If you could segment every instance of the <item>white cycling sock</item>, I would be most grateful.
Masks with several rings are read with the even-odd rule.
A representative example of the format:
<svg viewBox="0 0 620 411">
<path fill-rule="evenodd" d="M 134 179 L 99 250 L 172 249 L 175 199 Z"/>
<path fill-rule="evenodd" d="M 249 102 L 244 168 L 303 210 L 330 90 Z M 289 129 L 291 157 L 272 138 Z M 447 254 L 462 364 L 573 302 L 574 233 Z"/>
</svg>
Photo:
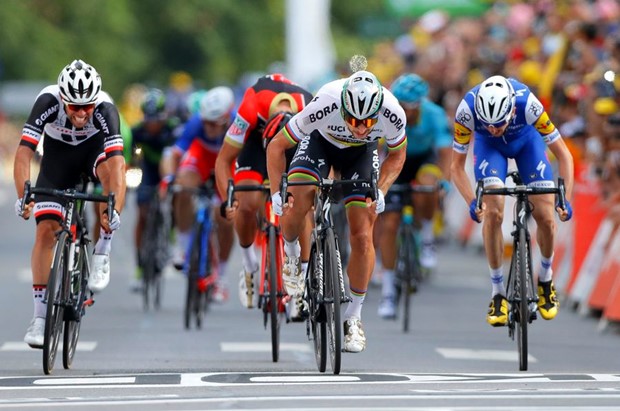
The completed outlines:
<svg viewBox="0 0 620 411">
<path fill-rule="evenodd" d="M 395 291 L 395 286 L 394 282 L 395 276 L 394 270 L 384 269 L 382 279 L 382 297 L 395 297 L 396 292 Z"/>
<path fill-rule="evenodd" d="M 421 237 L 423 244 L 433 244 L 434 242 L 433 221 L 428 219 L 423 219 L 421 222 Z"/>
<path fill-rule="evenodd" d="M 552 256 L 548 258 L 545 257 L 541 255 L 541 270 L 538 277 L 538 281 L 541 282 L 546 282 L 551 281 L 553 272 L 551 267 L 553 260 L 553 253 Z"/>
<path fill-rule="evenodd" d="M 301 273 L 305 278 L 305 274 L 307 270 L 309 262 L 308 264 L 307 260 L 306 262 L 301 262 Z"/>
<path fill-rule="evenodd" d="M 351 298 L 352 300 L 348 305 L 346 310 L 344 318 L 347 320 L 352 318 L 356 318 L 361 320 L 361 316 L 362 306 L 366 295 L 366 291 L 361 292 L 352 290 L 350 287 Z"/>
<path fill-rule="evenodd" d="M 33 293 L 34 313 L 34 317 L 39 317 L 44 318 L 46 317 L 47 305 L 44 301 L 44 297 L 46 289 L 46 285 L 33 285 L 32 291 Z"/>
<path fill-rule="evenodd" d="M 176 243 L 177 247 L 185 253 L 187 250 L 189 246 L 191 239 L 192 231 L 190 230 L 185 231 L 181 231 L 177 229 L 176 236 Z"/>
<path fill-rule="evenodd" d="M 289 242 L 288 240 L 284 239 L 284 250 L 287 256 L 298 257 L 300 256 L 301 248 L 297 239 L 294 240 Z"/>
<path fill-rule="evenodd" d="M 114 232 L 107 233 L 102 227 L 100 230 L 100 235 L 98 240 L 96 244 L 94 253 L 97 254 L 109 255 L 111 250 L 111 244 Z"/>
<path fill-rule="evenodd" d="M 228 263 L 227 261 L 220 261 L 218 265 L 218 275 L 220 280 L 223 279 L 226 272 L 227 267 Z"/>
<path fill-rule="evenodd" d="M 492 296 L 497 294 L 506 295 L 504 284 L 503 270 L 503 266 L 498 267 L 500 268 L 494 269 L 490 268 L 490 275 L 492 283 Z"/>
<path fill-rule="evenodd" d="M 242 258 L 243 266 L 245 271 L 251 273 L 257 271 L 259 268 L 258 260 L 254 248 L 252 244 L 247 247 L 241 247 L 242 254 Z"/>
</svg>

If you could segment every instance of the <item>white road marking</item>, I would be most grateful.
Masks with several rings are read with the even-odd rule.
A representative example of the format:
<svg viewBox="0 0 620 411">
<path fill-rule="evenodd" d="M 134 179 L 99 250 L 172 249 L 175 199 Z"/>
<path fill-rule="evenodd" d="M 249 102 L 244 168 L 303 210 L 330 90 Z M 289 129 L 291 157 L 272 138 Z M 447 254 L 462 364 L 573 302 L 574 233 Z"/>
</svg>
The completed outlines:
<svg viewBox="0 0 620 411">
<path fill-rule="evenodd" d="M 220 344 L 220 350 L 223 352 L 271 352 L 271 343 L 265 342 L 224 342 Z M 312 352 L 311 348 L 308 344 L 288 343 L 280 343 L 280 351 L 307 352 Z"/>
<path fill-rule="evenodd" d="M 41 379 L 33 381 L 33 385 L 65 385 L 69 384 L 74 385 L 107 384 L 132 384 L 136 382 L 136 377 L 94 377 L 90 378 L 82 377 L 77 378 L 51 378 Z"/>
<path fill-rule="evenodd" d="M 516 350 L 479 350 L 455 348 L 436 348 L 436 351 L 445 358 L 452 359 L 477 360 L 500 361 L 518 361 L 518 354 Z M 528 362 L 534 363 L 537 362 L 536 358 L 528 354 Z"/>
<path fill-rule="evenodd" d="M 250 381 L 258 383 L 298 383 L 303 382 L 307 383 L 326 382 L 353 382 L 360 381 L 360 378 L 355 376 L 326 375 L 316 376 L 309 375 L 305 376 L 286 376 L 284 375 L 280 376 L 276 376 L 254 377 L 250 378 Z"/>
<path fill-rule="evenodd" d="M 0 351 L 30 351 L 33 349 L 21 340 L 16 342 L 7 342 L 3 343 L 0 347 Z M 91 341 L 78 341 L 76 349 L 78 351 L 92 351 L 97 347 L 97 342 Z"/>
</svg>

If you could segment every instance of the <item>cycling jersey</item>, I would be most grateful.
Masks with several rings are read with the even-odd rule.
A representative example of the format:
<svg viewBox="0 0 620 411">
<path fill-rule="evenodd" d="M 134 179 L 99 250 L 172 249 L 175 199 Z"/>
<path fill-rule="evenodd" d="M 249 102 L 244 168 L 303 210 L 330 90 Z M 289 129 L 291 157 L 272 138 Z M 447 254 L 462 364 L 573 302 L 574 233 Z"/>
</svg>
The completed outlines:
<svg viewBox="0 0 620 411">
<path fill-rule="evenodd" d="M 324 85 L 318 92 L 315 98 L 300 112 L 295 115 L 285 127 L 285 134 L 291 142 L 296 144 L 317 129 L 321 136 L 335 146 L 341 149 L 375 142 L 381 138 L 385 139 L 388 149 L 392 150 L 404 148 L 407 142 L 404 111 L 390 91 L 383 88 L 384 101 L 379 111 L 379 117 L 378 121 L 366 138 L 362 140 L 354 137 L 350 132 L 341 113 L 341 93 L 346 79 L 339 79 Z"/>
<path fill-rule="evenodd" d="M 548 145 L 560 139 L 561 135 L 549 118 L 541 103 L 526 85 L 513 79 L 508 79 L 513 86 L 516 96 L 515 106 L 516 111 L 503 135 L 499 137 L 493 137 L 486 128 L 476 117 L 474 109 L 475 97 L 479 84 L 469 91 L 458 106 L 455 117 L 453 149 L 458 153 L 466 154 L 468 149 L 472 134 L 475 139 L 474 149 L 475 173 L 476 180 L 483 179 L 485 185 L 503 185 L 506 177 L 507 159 L 512 157 L 516 162 L 525 183 L 544 187 L 553 186 L 553 172 L 546 154 L 545 142 Z"/>
<path fill-rule="evenodd" d="M 184 153 L 187 151 L 195 140 L 199 141 L 202 146 L 208 151 L 217 154 L 224 140 L 224 135 L 218 136 L 207 136 L 205 128 L 202 119 L 199 114 L 194 114 L 184 126 L 180 136 L 174 145 L 174 149 Z"/>
<path fill-rule="evenodd" d="M 356 139 L 349 130 L 341 114 L 341 93 L 346 79 L 341 79 L 329 83 L 322 87 L 308 106 L 292 118 L 284 128 L 284 134 L 292 143 L 299 143 L 288 172 L 288 176 L 314 180 L 328 177 L 331 167 L 339 171 L 342 179 L 352 179 L 369 180 L 373 171 L 379 171 L 378 140 L 383 137 L 389 150 L 404 149 L 407 143 L 405 131 L 405 113 L 394 96 L 387 89 L 383 88 L 384 98 L 382 106 L 379 110 L 379 119 L 365 139 Z M 368 184 L 348 185 L 342 188 L 346 207 L 353 205 L 365 206 Z"/>
<path fill-rule="evenodd" d="M 120 132 L 120 124 L 119 115 L 109 95 L 103 91 L 99 93 L 94 111 L 85 127 L 77 129 L 71 123 L 64 109 L 64 105 L 60 97 L 59 86 L 51 85 L 42 90 L 37 97 L 30 114 L 23 128 L 20 144 L 35 150 L 40 140 L 44 134 L 49 138 L 59 141 L 72 146 L 77 146 L 88 140 L 99 136 L 103 138 L 105 154 L 107 158 L 117 155 L 123 155 L 123 142 Z"/>
<path fill-rule="evenodd" d="M 93 181 L 97 181 L 96 169 L 99 164 L 113 156 L 123 156 L 123 140 L 120 133 L 120 119 L 118 111 L 107 93 L 100 92 L 93 112 L 85 126 L 78 129 L 73 126 L 65 111 L 64 104 L 61 100 L 58 85 L 52 85 L 43 89 L 38 95 L 23 129 L 20 145 L 28 147 L 34 151 L 42 138 L 44 151 L 36 184 L 37 187 L 62 189 L 73 188 L 81 181 L 81 175 L 86 175 Z M 63 206 L 56 197 L 37 195 L 33 212 L 37 222 L 46 219 L 61 220 Z"/>
<path fill-rule="evenodd" d="M 262 183 L 267 177 L 266 157 L 262 137 L 263 130 L 267 121 L 276 110 L 279 103 L 284 100 L 288 100 L 291 104 L 292 111 L 296 113 L 304 108 L 312 98 L 312 94 L 296 84 L 279 74 L 273 74 L 259 78 L 255 84 L 247 89 L 241 102 L 235 119 L 228 131 L 225 138 L 228 143 L 241 149 L 237 159 L 235 178 L 236 182 L 248 179 Z M 287 152 L 288 161 L 292 158 L 293 150 Z"/>
<path fill-rule="evenodd" d="M 451 134 L 447 117 L 444 109 L 428 99 L 421 100 L 419 120 L 416 124 L 407 124 L 406 131 L 408 141 L 407 150 L 407 156 L 420 156 L 440 148 L 446 148 L 451 146 L 453 138 Z"/>
</svg>

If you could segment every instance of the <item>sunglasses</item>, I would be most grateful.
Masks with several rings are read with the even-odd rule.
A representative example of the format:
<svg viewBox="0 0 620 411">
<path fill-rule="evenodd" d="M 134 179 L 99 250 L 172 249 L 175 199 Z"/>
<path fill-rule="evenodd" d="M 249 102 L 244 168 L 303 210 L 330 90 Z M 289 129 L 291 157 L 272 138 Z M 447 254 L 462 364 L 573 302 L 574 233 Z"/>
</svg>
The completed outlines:
<svg viewBox="0 0 620 411">
<path fill-rule="evenodd" d="M 66 103 L 66 106 L 72 111 L 78 112 L 78 111 L 82 110 L 86 111 L 90 111 L 94 109 L 96 105 L 95 103 L 84 104 L 82 105 L 78 104 Z"/>
<path fill-rule="evenodd" d="M 343 117 L 346 123 L 350 125 L 351 127 L 356 128 L 360 125 L 364 125 L 366 128 L 370 128 L 374 126 L 378 121 L 378 116 L 375 116 L 364 119 L 358 119 L 351 115 L 347 112 L 343 110 Z"/>
</svg>

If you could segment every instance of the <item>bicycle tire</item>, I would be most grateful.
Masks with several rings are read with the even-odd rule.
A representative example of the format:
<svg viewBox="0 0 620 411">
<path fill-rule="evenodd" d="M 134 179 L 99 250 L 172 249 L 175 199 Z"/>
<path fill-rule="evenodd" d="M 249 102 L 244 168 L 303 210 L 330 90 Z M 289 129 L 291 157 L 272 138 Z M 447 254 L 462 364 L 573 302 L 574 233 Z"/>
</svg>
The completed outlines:
<svg viewBox="0 0 620 411">
<path fill-rule="evenodd" d="M 62 330 L 63 318 L 64 311 L 63 304 L 64 293 L 63 280 L 66 272 L 67 252 L 69 240 L 68 232 L 62 231 L 58 237 L 54 254 L 54 258 L 48 281 L 46 293 L 47 302 L 46 319 L 44 334 L 43 357 L 43 369 L 45 374 L 48 375 L 53 371 L 59 341 Z"/>
<path fill-rule="evenodd" d="M 269 287 L 269 301 L 268 305 L 270 314 L 271 344 L 272 342 L 272 358 L 273 362 L 278 362 L 279 358 L 280 332 L 279 310 L 278 287 L 278 264 L 277 260 L 278 256 L 277 243 L 277 237 L 276 228 L 273 226 L 269 226 L 267 234 L 268 238 L 269 257 L 267 271 Z"/>
<path fill-rule="evenodd" d="M 76 257 L 77 259 L 76 272 L 71 273 L 71 291 L 69 295 L 72 306 L 73 318 L 68 318 L 65 312 L 63 339 L 63 368 L 70 369 L 73 361 L 79 338 L 81 326 L 81 318 L 84 312 L 84 303 L 86 299 L 87 287 L 87 280 L 90 274 L 87 258 L 88 248 L 83 242 L 79 247 Z"/>
<path fill-rule="evenodd" d="M 199 309 L 199 291 L 197 285 L 199 274 L 202 249 L 201 244 L 201 238 L 203 226 L 201 222 L 195 230 L 190 248 L 188 269 L 187 272 L 187 287 L 184 312 L 184 323 L 186 330 L 191 328 L 192 319 L 194 318 L 197 327 L 201 329 L 202 323 L 202 319 L 198 317 Z"/>
<path fill-rule="evenodd" d="M 308 319 L 312 335 L 313 345 L 318 371 L 322 373 L 326 371 L 327 357 L 327 327 L 325 319 L 325 312 L 323 304 L 319 301 L 322 297 L 322 287 L 321 272 L 322 262 L 321 264 L 322 255 L 319 244 L 313 234 L 311 246 L 310 263 L 308 269 L 306 287 L 306 296 L 310 314 Z"/>
<path fill-rule="evenodd" d="M 145 311 L 148 311 L 152 305 L 154 309 L 159 309 L 161 305 L 161 271 L 163 268 L 160 260 L 167 257 L 167 228 L 165 219 L 160 208 L 160 201 L 157 194 L 152 199 L 150 204 L 142 237 L 142 241 L 140 253 L 142 264 L 142 285 L 143 307 Z"/>
<path fill-rule="evenodd" d="M 340 278 L 340 265 L 338 252 L 334 232 L 332 228 L 328 227 L 325 232 L 324 247 L 324 291 L 327 324 L 330 352 L 330 360 L 333 374 L 340 374 L 343 336 L 342 334 L 343 324 L 341 321 L 342 288 Z"/>
<path fill-rule="evenodd" d="M 414 245 L 413 233 L 411 225 L 406 224 L 402 227 L 398 257 L 401 263 L 402 261 L 401 269 L 397 278 L 400 278 L 400 293 L 402 304 L 403 319 L 402 326 L 403 332 L 408 332 L 410 320 L 410 305 L 414 278 L 414 274 L 413 270 L 415 265 L 413 261 L 414 256 L 410 253 Z"/>
<path fill-rule="evenodd" d="M 526 371 L 528 368 L 528 326 L 529 320 L 528 287 L 527 270 L 528 260 L 526 240 L 526 231 L 522 226 L 518 231 L 519 238 L 518 241 L 518 268 L 519 290 L 520 298 L 518 307 L 519 313 L 519 325 L 517 329 L 517 335 L 519 358 L 519 367 L 520 371 Z"/>
</svg>

